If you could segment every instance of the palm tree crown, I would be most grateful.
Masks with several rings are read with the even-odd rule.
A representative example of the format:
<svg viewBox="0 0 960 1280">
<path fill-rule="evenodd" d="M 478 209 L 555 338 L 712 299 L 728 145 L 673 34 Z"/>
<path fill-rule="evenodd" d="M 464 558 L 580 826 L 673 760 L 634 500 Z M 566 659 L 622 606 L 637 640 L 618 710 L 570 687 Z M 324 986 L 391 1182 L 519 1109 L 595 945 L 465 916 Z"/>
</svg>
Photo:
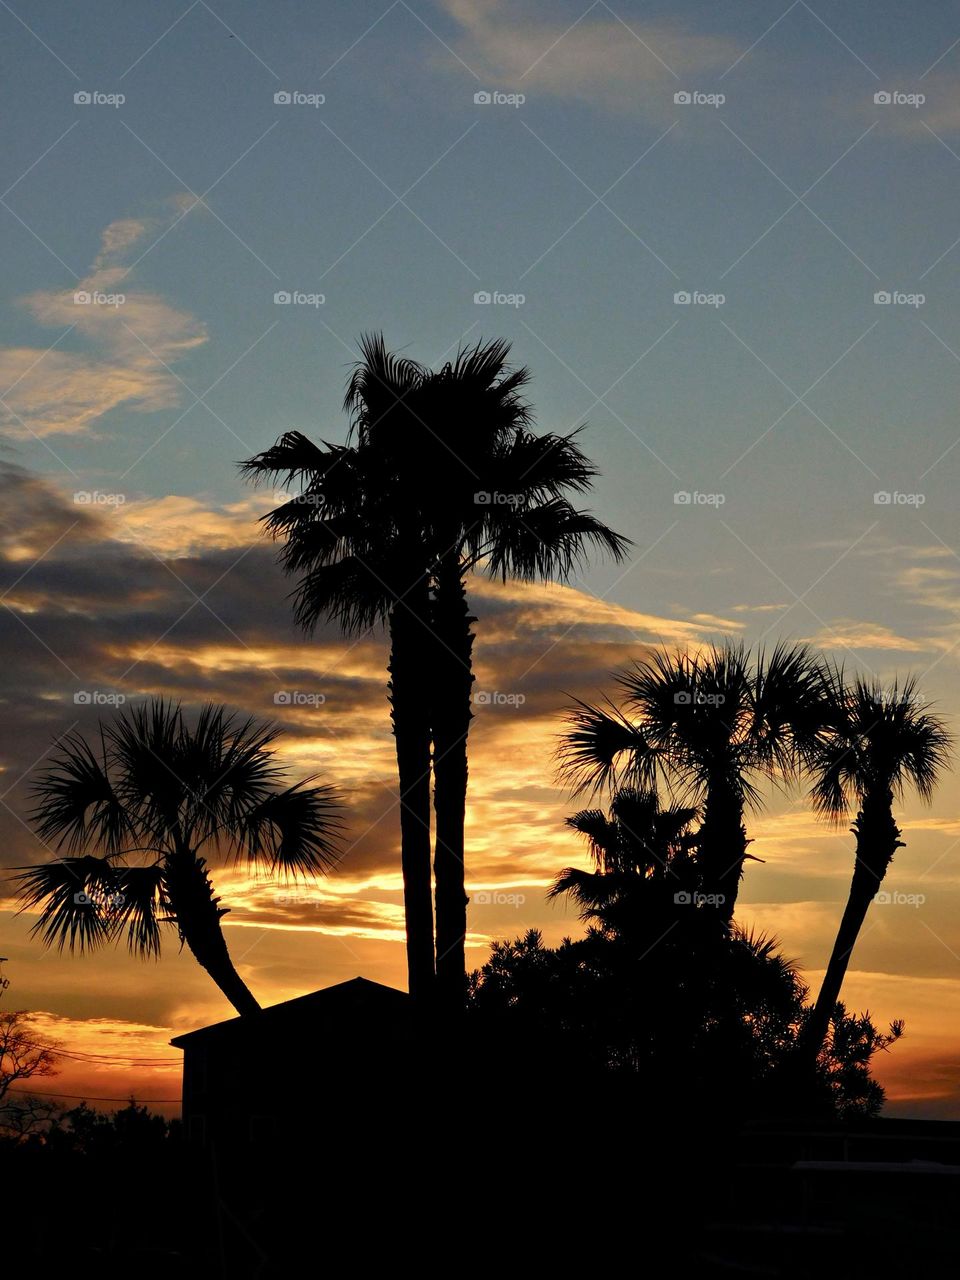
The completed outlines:
<svg viewBox="0 0 960 1280">
<path fill-rule="evenodd" d="M 125 939 L 130 951 L 144 957 L 161 953 L 161 926 L 174 926 L 202 962 L 220 966 L 226 953 L 219 940 L 219 920 L 225 912 L 212 893 L 204 855 L 218 855 L 283 876 L 324 873 L 337 862 L 340 826 L 334 792 L 307 779 L 290 785 L 269 747 L 279 732 L 206 705 L 190 727 L 179 705 L 159 698 L 103 723 L 95 746 L 78 735 L 68 736 L 32 788 L 37 802 L 32 818 L 39 837 L 64 855 L 22 871 L 22 910 L 40 910 L 35 929 L 47 944 L 82 952 Z"/>
</svg>

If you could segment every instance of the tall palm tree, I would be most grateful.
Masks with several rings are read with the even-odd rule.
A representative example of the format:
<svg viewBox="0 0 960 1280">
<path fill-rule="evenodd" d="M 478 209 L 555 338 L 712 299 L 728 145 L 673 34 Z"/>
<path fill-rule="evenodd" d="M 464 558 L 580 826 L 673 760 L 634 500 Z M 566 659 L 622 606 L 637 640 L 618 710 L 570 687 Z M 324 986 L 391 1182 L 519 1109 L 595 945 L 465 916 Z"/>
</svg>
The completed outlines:
<svg viewBox="0 0 960 1280">
<path fill-rule="evenodd" d="M 621 558 L 628 543 L 585 512 L 577 511 L 563 495 L 588 489 L 595 472 L 571 436 L 537 435 L 527 429 L 532 415 L 519 393 L 528 380 L 527 370 L 508 368 L 509 345 L 495 340 L 463 350 L 437 373 L 387 353 L 381 335 L 362 339 L 360 358 L 344 401 L 353 418 L 351 444 L 320 449 L 295 433 L 244 465 L 248 475 L 282 475 L 303 485 L 303 494 L 266 517 L 269 529 L 286 540 L 284 567 L 299 574 L 298 615 L 306 623 L 331 614 L 344 625 L 365 626 L 377 614 L 391 619 L 394 724 L 409 831 L 402 831 L 405 886 L 421 904 L 429 891 L 429 745 L 431 738 L 436 822 L 436 969 L 439 999 L 448 1010 L 462 1007 L 465 997 L 464 815 L 468 773 L 467 739 L 471 717 L 473 621 L 466 596 L 466 577 L 477 568 L 502 578 L 566 578 L 595 543 Z M 427 909 L 419 905 L 415 915 L 418 928 L 428 921 Z M 406 902 L 410 956 L 411 902 Z M 413 743 L 401 764 L 401 743 Z"/>
<path fill-rule="evenodd" d="M 92 745 L 76 733 L 67 737 L 32 787 L 37 802 L 32 817 L 38 836 L 66 855 L 22 870 L 21 910 L 41 910 L 34 930 L 47 944 L 83 953 L 125 939 L 131 953 L 144 957 L 160 955 L 162 927 L 172 927 L 240 1015 L 254 1012 L 260 1007 L 232 963 L 220 923 L 227 911 L 214 893 L 206 859 L 217 855 L 286 875 L 319 874 L 336 862 L 340 828 L 335 795 L 329 787 L 311 785 L 311 779 L 289 785 L 269 748 L 278 730 L 240 719 L 213 705 L 202 708 L 193 727 L 187 724 L 179 705 L 158 698 L 100 725 L 99 741 Z"/>
<path fill-rule="evenodd" d="M 392 453 L 408 439 L 417 413 L 416 398 L 427 372 L 418 365 L 388 352 L 380 335 L 361 338 L 361 358 L 348 384 L 344 405 L 361 440 L 374 425 L 392 442 L 387 450 L 315 444 L 299 432 L 286 433 L 274 446 L 241 464 L 243 472 L 256 481 L 279 477 L 302 491 L 263 518 L 269 532 L 284 543 L 280 561 L 286 571 L 299 577 L 295 594 L 297 621 L 310 631 L 325 617 L 335 621 L 346 634 L 358 634 L 385 622 L 390 631 L 389 694 L 398 768 L 400 823 L 409 991 L 420 1003 L 431 997 L 435 970 L 431 871 L 430 714 L 426 691 L 430 674 L 430 597 L 418 509 L 409 491 L 404 491 Z"/>
<path fill-rule="evenodd" d="M 821 739 L 814 760 L 815 779 L 812 795 L 816 811 L 839 825 L 855 803 L 858 812 L 851 828 L 856 838 L 855 863 L 849 894 L 831 956 L 804 1040 L 810 1056 L 815 1058 L 823 1043 L 837 1003 L 852 952 L 870 906 L 898 848 L 904 847 L 892 805 L 912 786 L 924 802 L 930 801 L 943 770 L 949 765 L 952 741 L 942 719 L 919 699 L 914 677 L 885 690 L 879 683 L 858 678 L 850 688 L 844 686 L 841 672 L 831 672 L 834 717 L 830 732 Z"/>
<path fill-rule="evenodd" d="M 733 915 L 748 844 L 744 818 L 745 807 L 759 804 L 758 779 L 794 780 L 819 738 L 827 711 L 822 670 L 804 646 L 779 645 L 771 652 L 752 655 L 740 644 L 727 643 L 694 654 L 659 650 L 618 677 L 623 706 L 576 704 L 561 749 L 561 770 L 579 788 L 655 787 L 661 780 L 679 788 L 686 801 L 703 809 L 703 819 L 698 835 L 698 859 L 704 893 L 716 897 L 721 918 L 729 921 Z"/>
<path fill-rule="evenodd" d="M 567 495 L 587 492 L 596 472 L 571 435 L 531 432 L 532 413 L 520 393 L 530 379 L 526 367 L 509 367 L 510 344 L 496 340 L 467 348 L 424 382 L 415 431 L 416 449 L 404 455 L 407 487 L 419 493 L 432 589 L 433 658 L 432 719 L 436 825 L 435 859 L 438 999 L 451 1013 L 463 1008 L 466 994 L 465 957 L 466 910 L 464 829 L 468 778 L 468 737 L 472 714 L 474 618 L 467 600 L 467 579 L 476 569 L 503 580 L 568 579 L 594 545 L 621 560 L 629 544 L 589 513 L 574 508 Z M 377 432 L 371 430 L 367 441 L 376 448 Z"/>
</svg>

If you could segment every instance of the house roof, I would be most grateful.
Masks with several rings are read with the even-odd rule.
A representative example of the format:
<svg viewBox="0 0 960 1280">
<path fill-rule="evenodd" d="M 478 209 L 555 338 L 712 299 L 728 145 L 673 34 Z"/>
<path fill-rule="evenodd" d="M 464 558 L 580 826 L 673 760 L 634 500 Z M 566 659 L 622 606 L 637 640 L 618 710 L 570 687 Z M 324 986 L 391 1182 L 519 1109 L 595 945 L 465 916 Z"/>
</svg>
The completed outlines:
<svg viewBox="0 0 960 1280">
<path fill-rule="evenodd" d="M 358 977 L 266 1008 L 255 1014 L 239 1016 L 186 1033 L 171 1040 L 171 1046 L 185 1049 L 252 1034 L 259 1035 L 267 1031 L 273 1036 L 307 1027 L 316 1029 L 327 1023 L 334 1031 L 353 1024 L 393 1017 L 404 1018 L 409 1010 L 409 997 L 406 992 Z"/>
</svg>

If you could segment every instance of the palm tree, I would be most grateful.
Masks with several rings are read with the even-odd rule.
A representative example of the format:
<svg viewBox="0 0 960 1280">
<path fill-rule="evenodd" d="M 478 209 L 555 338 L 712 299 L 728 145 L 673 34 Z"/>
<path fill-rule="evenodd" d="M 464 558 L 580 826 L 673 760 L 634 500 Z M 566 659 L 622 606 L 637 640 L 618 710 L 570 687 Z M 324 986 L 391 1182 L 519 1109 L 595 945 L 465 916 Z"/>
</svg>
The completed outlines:
<svg viewBox="0 0 960 1280">
<path fill-rule="evenodd" d="M 390 639 L 388 691 L 396 746 L 409 991 L 421 1003 L 432 995 L 435 968 L 431 871 L 430 716 L 426 690 L 430 672 L 429 586 L 417 509 L 409 492 L 403 492 L 390 450 L 360 449 L 352 446 L 316 445 L 299 432 L 289 432 L 272 447 L 241 464 L 244 473 L 255 480 L 281 478 L 303 491 L 263 518 L 269 533 L 284 541 L 281 564 L 299 579 L 295 595 L 297 621 L 311 632 L 324 617 L 335 621 L 346 634 L 359 634 L 378 624 L 388 624 Z M 388 353 L 380 336 L 361 339 L 361 358 L 350 380 L 343 404 L 362 438 L 373 423 L 399 445 L 409 437 L 416 412 L 416 394 L 427 372 L 418 365 Z"/>
<path fill-rule="evenodd" d="M 661 781 L 678 786 L 688 802 L 702 808 L 703 818 L 698 834 L 698 860 L 704 893 L 715 898 L 722 919 L 729 921 L 733 915 L 748 844 L 744 820 L 745 807 L 761 802 L 755 779 L 795 779 L 818 739 L 827 712 L 822 669 L 803 646 L 779 645 L 768 655 L 761 651 L 755 658 L 742 646 L 727 643 L 696 654 L 659 650 L 617 678 L 624 695 L 622 706 L 595 707 L 578 701 L 561 748 L 561 771 L 579 789 L 651 788 Z"/>
<path fill-rule="evenodd" d="M 925 803 L 930 801 L 943 769 L 949 765 L 952 740 L 941 719 L 919 698 L 914 677 L 885 690 L 879 683 L 858 678 L 850 689 L 844 686 L 841 672 L 832 671 L 830 682 L 834 712 L 831 730 L 821 739 L 814 759 L 815 781 L 811 794 L 817 811 L 839 825 L 855 803 L 858 812 L 851 828 L 856 838 L 855 864 L 849 894 L 825 976 L 804 1039 L 810 1057 L 816 1057 L 826 1037 L 852 953 L 870 905 L 898 848 L 904 847 L 892 807 L 911 785 Z"/>
<path fill-rule="evenodd" d="M 125 939 L 131 953 L 144 957 L 160 955 L 162 926 L 171 926 L 240 1015 L 260 1008 L 231 961 L 220 922 L 227 911 L 215 895 L 208 870 L 207 856 L 220 855 L 285 875 L 319 874 L 335 864 L 340 830 L 335 794 L 329 787 L 311 785 L 312 778 L 289 786 L 269 747 L 279 732 L 206 705 L 191 728 L 178 705 L 157 698 L 100 726 L 99 742 L 92 746 L 78 734 L 69 735 L 32 787 L 37 803 L 32 817 L 38 837 L 66 855 L 22 870 L 21 910 L 41 910 L 34 930 L 48 944 L 82 953 Z"/>
<path fill-rule="evenodd" d="M 697 810 L 672 806 L 662 810 L 655 791 L 624 788 L 616 793 L 611 802 L 609 817 L 600 809 L 581 810 L 565 820 L 568 826 L 586 839 L 595 868 L 594 872 L 569 867 L 560 872 L 547 896 L 553 900 L 567 894 L 579 906 L 582 918 L 616 929 L 625 913 L 639 913 L 674 902 L 687 903 L 700 888 L 695 856 L 696 837 L 691 830 Z"/>
<path fill-rule="evenodd" d="M 497 340 L 467 348 L 424 382 L 415 428 L 416 448 L 404 454 L 405 488 L 418 491 L 432 587 L 433 662 L 432 719 L 436 825 L 435 859 L 438 999 L 450 1013 L 464 1008 L 466 981 L 464 950 L 466 915 L 464 828 L 468 779 L 468 737 L 471 720 L 473 621 L 466 593 L 467 578 L 476 569 L 503 580 L 567 579 L 585 561 L 588 548 L 595 545 L 621 560 L 629 544 L 589 513 L 575 509 L 566 495 L 588 491 L 596 471 L 575 442 L 576 431 L 567 436 L 529 431 L 532 411 L 519 394 L 530 378 L 526 367 L 509 367 L 510 344 Z M 373 429 L 366 439 L 376 448 L 379 431 Z"/>
<path fill-rule="evenodd" d="M 446 1009 L 462 1008 L 465 996 L 464 818 L 468 772 L 467 739 L 471 717 L 473 622 L 466 596 L 466 577 L 477 568 L 504 579 L 567 578 L 594 542 L 621 558 L 628 543 L 587 513 L 576 510 L 563 495 L 588 489 L 595 472 L 571 436 L 537 435 L 528 430 L 531 412 L 519 394 L 530 375 L 508 367 L 509 344 L 497 341 L 470 347 L 436 373 L 387 352 L 380 335 L 361 339 L 361 359 L 351 379 L 344 405 L 352 414 L 352 444 L 320 449 L 295 432 L 244 465 L 248 475 L 282 475 L 303 485 L 302 495 L 265 517 L 270 530 L 287 541 L 282 562 L 289 571 L 299 573 L 298 616 L 307 623 L 333 615 L 346 629 L 361 628 L 383 615 L 390 620 L 392 693 L 401 793 L 409 821 L 401 836 L 412 991 L 414 978 L 411 924 L 419 931 L 414 942 L 425 984 L 434 971 L 423 941 L 433 923 L 428 899 L 430 879 L 429 747 L 431 738 L 436 822 L 436 967 L 438 996 Z"/>
</svg>

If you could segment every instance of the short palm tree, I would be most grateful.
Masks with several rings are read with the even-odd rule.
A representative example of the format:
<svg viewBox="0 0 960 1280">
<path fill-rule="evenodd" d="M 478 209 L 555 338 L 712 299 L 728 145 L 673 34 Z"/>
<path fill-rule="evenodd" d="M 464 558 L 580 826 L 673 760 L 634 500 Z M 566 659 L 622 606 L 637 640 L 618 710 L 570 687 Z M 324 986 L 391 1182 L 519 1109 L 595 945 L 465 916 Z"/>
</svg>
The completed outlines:
<svg viewBox="0 0 960 1280">
<path fill-rule="evenodd" d="M 759 804 L 758 779 L 793 780 L 817 741 L 827 712 L 822 670 L 804 646 L 779 645 L 771 652 L 752 655 L 741 645 L 725 644 L 694 654 L 659 650 L 617 678 L 623 697 L 621 707 L 577 704 L 560 751 L 562 773 L 580 789 L 616 789 L 625 785 L 648 789 L 663 781 L 679 789 L 685 802 L 702 808 L 703 818 L 698 834 L 698 859 L 704 893 L 716 899 L 721 917 L 729 921 L 733 915 L 748 844 L 744 818 L 745 806 Z"/>
<path fill-rule="evenodd" d="M 858 813 L 851 827 L 856 838 L 855 865 L 848 898 L 825 976 L 804 1038 L 812 1058 L 819 1052 L 834 1014 L 851 955 L 871 903 L 898 848 L 904 847 L 893 813 L 893 805 L 911 786 L 926 803 L 930 801 L 942 771 L 949 765 L 952 741 L 941 718 L 919 699 L 915 678 L 885 689 L 879 683 L 858 678 L 851 687 L 845 687 L 840 671 L 830 673 L 834 717 L 830 732 L 823 737 L 813 760 L 815 782 L 811 793 L 818 812 L 839 825 L 855 804 Z"/>
<path fill-rule="evenodd" d="M 220 923 L 227 911 L 215 896 L 208 869 L 209 856 L 229 857 L 282 876 L 323 873 L 336 863 L 340 828 L 336 798 L 330 787 L 311 785 L 311 779 L 289 785 L 269 748 L 278 732 L 208 705 L 189 726 L 179 706 L 159 698 L 122 714 L 100 727 L 99 741 L 91 745 L 79 735 L 68 736 L 32 787 L 37 803 L 32 817 L 38 836 L 65 855 L 21 871 L 21 910 L 40 911 L 35 929 L 45 943 L 83 953 L 124 939 L 132 953 L 144 957 L 160 955 L 162 927 L 172 927 L 240 1015 L 260 1008 L 231 960 Z"/>
<path fill-rule="evenodd" d="M 652 889 L 662 903 L 666 895 L 683 904 L 698 890 L 699 882 L 694 852 L 697 839 L 691 830 L 697 810 L 672 806 L 662 810 L 656 791 L 627 789 L 617 792 L 611 801 L 609 816 L 599 809 L 582 810 L 565 820 L 567 825 L 586 839 L 595 870 L 589 871 L 566 867 L 557 877 L 547 897 L 554 899 L 566 894 L 579 906 L 582 919 L 598 922 L 602 926 L 613 924 L 623 906 L 643 910 L 651 904 Z"/>
</svg>

